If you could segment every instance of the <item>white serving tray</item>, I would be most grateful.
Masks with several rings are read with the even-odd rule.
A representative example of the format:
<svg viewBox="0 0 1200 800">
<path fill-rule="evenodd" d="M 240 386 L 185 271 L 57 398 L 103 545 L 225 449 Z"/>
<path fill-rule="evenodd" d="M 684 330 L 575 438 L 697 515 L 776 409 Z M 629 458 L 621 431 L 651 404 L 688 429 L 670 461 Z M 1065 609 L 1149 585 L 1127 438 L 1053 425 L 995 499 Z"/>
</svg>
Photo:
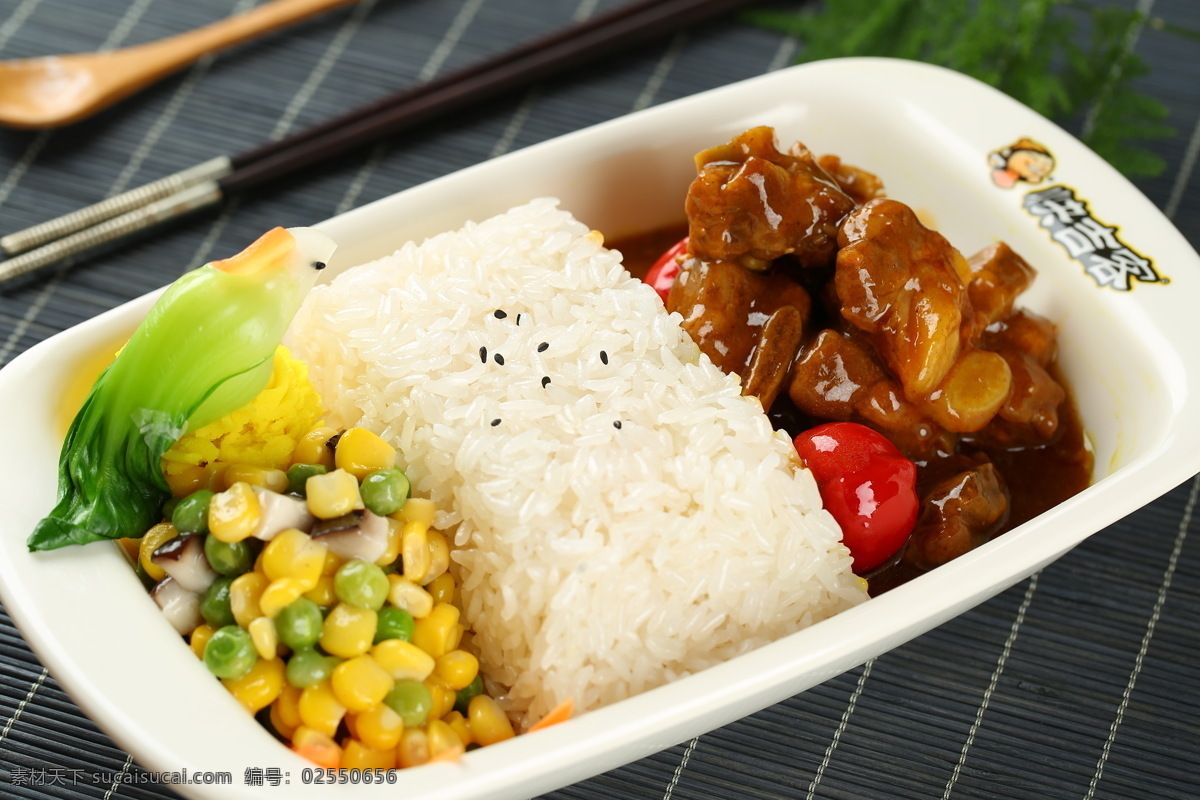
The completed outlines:
<svg viewBox="0 0 1200 800">
<path fill-rule="evenodd" d="M 694 153 L 756 125 L 773 125 L 784 143 L 795 139 L 881 175 L 890 196 L 910 204 L 966 254 L 1002 238 L 1039 269 L 1039 279 L 1022 303 L 1060 323 L 1060 359 L 1073 386 L 1096 459 L 1096 483 L 1083 493 L 976 551 L 867 603 L 733 661 L 538 733 L 469 753 L 458 764 L 436 764 L 396 773 L 397 784 L 341 784 L 338 798 L 506 798 L 529 797 L 627 763 L 771 705 L 909 640 L 1019 581 L 1086 538 L 1200 471 L 1200 352 L 1195 335 L 1194 298 L 1200 295 L 1200 257 L 1154 206 L 1112 168 L 1055 125 L 983 84 L 948 71 L 909 62 L 854 58 L 796 67 L 641 112 L 508 155 L 379 201 L 321 224 L 341 245 L 328 274 L 391 252 L 408 239 L 419 239 L 540 196 L 556 196 L 577 217 L 612 238 L 679 220 Z M 34 346 L 0 371 L 0 425 L 10 453 L 0 480 L 0 595 L 28 641 L 58 681 L 100 727 L 150 771 L 231 774 L 228 785 L 193 783 L 171 787 L 188 797 L 218 800 L 330 798 L 331 787 L 306 781 L 306 764 L 250 719 L 167 625 L 115 547 L 103 544 L 39 554 L 27 553 L 24 538 L 54 501 L 59 438 L 54 421 L 56 400 L 75 366 L 96 344 L 133 329 L 152 302 L 147 295 Z M 1099 285 L 1023 204 L 1029 194 L 1051 185 L 1069 187 L 1120 243 L 1150 261 L 1160 281 L 1133 281 L 1129 292 Z M 1025 137 L 1037 140 L 1055 156 L 1056 168 L 1048 181 L 1004 188 L 994 183 L 988 155 Z M 281 785 L 247 786 L 246 768 L 279 768 Z M 1083 246 L 1080 239 L 1058 233 L 1063 243 Z"/>
</svg>

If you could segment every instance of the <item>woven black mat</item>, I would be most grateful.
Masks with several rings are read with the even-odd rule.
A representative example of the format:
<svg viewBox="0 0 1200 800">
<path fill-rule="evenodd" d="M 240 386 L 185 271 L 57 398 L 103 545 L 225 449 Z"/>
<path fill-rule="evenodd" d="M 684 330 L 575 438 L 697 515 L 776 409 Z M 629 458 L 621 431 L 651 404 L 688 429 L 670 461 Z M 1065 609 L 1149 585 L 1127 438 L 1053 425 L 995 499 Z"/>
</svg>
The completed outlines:
<svg viewBox="0 0 1200 800">
<path fill-rule="evenodd" d="M 1200 551 L 1193 514 L 1199 484 L 1194 479 L 1091 539 L 1031 579 L 910 643 L 772 708 L 628 766 L 548 795 L 552 798 L 997 798 L 1200 798 L 1200 684 L 1196 634 L 1200 618 Z M 199 65 L 83 125 L 52 133 L 0 131 L 0 233 L 16 230 L 219 154 L 238 152 L 418 80 L 464 65 L 622 0 L 369 0 Z M 532 92 L 504 97 L 231 203 L 219 214 L 196 218 L 76 269 L 56 271 L 16 291 L 0 292 L 0 365 L 48 336 L 161 285 L 215 254 L 232 253 L 267 227 L 312 222 L 499 154 L 632 111 L 769 71 L 790 62 L 798 43 L 738 21 L 726 19 L 545 83 Z M 6 614 L 0 612 L 0 796 L 19 798 L 174 798 L 166 787 L 132 782 L 141 769 L 84 716 L 31 654 Z M 0 0 L 0 59 L 90 50 L 152 40 L 215 20 L 254 3 L 249 0 Z M 1138 185 L 1200 247 L 1200 44 L 1148 26 L 1132 44 L 1153 69 L 1139 89 L 1167 104 L 1176 135 L 1153 145 L 1170 166 L 1162 176 Z M 1136 5 L 1173 24 L 1200 31 L 1200 5 L 1194 0 L 1150 0 Z M 112 773 L 113 780 L 97 783 L 72 779 L 74 769 Z"/>
</svg>

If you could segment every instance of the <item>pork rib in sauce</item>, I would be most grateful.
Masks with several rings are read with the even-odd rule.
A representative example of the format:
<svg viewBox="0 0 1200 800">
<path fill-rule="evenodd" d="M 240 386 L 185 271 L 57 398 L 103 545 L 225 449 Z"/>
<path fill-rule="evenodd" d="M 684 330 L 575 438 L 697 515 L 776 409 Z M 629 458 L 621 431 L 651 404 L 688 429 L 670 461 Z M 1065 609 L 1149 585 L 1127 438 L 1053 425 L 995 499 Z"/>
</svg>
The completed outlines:
<svg viewBox="0 0 1200 800">
<path fill-rule="evenodd" d="M 696 156 L 697 174 L 686 199 L 690 245 L 668 299 L 668 309 L 682 314 L 686 330 L 716 365 L 743 378 L 743 394 L 757 397 L 767 411 L 809 427 L 823 421 L 856 421 L 880 431 L 921 468 L 922 513 L 907 547 L 882 569 L 928 570 L 990 539 L 1009 521 L 1010 499 L 1003 475 L 992 462 L 987 449 L 1038 448 L 1055 442 L 1067 393 L 1052 374 L 1056 349 L 1054 324 L 1015 306 L 1016 299 L 1034 281 L 1034 269 L 1002 242 L 967 258 L 900 201 L 887 198 L 880 178 L 829 155 L 816 158 L 800 142 L 781 153 L 770 128 L 759 127 Z"/>
</svg>

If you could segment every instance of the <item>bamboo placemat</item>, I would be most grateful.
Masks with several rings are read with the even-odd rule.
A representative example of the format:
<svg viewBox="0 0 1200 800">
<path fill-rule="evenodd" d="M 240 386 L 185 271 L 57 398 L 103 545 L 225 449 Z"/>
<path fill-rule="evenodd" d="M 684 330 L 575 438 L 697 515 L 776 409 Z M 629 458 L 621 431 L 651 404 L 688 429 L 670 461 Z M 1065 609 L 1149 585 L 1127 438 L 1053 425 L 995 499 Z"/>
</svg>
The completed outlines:
<svg viewBox="0 0 1200 800">
<path fill-rule="evenodd" d="M 1200 798 L 1200 680 L 1196 652 L 1200 605 L 1200 553 L 1193 514 L 1199 484 L 1194 479 L 1094 537 L 1028 581 L 900 648 L 764 711 L 625 767 L 550 794 L 548 798 L 888 798 Z M 216 155 L 236 152 L 343 111 L 403 85 L 456 68 L 621 0 L 369 0 L 196 66 L 87 123 L 54 133 L 0 131 L 0 228 L 16 230 Z M 60 269 L 15 291 L 0 292 L 0 365 L 58 331 L 164 284 L 217 254 L 235 252 L 268 226 L 310 223 L 488 158 L 642 108 L 770 71 L 792 62 L 798 42 L 729 18 L 485 105 L 299 176 L 74 269 Z M 0 796 L 19 798 L 170 798 L 168 787 L 138 782 L 146 773 L 77 709 L 27 647 L 7 615 L 0 611 Z M 0 59 L 89 50 L 147 41 L 197 26 L 254 4 L 248 0 L 0 0 Z M 1169 107 L 1176 134 L 1153 145 L 1170 166 L 1162 176 L 1137 185 L 1200 247 L 1200 46 L 1148 26 L 1129 42 L 1153 69 L 1137 86 Z M 1174 24 L 1200 31 L 1200 5 L 1193 0 L 1146 0 L 1137 7 Z"/>
</svg>

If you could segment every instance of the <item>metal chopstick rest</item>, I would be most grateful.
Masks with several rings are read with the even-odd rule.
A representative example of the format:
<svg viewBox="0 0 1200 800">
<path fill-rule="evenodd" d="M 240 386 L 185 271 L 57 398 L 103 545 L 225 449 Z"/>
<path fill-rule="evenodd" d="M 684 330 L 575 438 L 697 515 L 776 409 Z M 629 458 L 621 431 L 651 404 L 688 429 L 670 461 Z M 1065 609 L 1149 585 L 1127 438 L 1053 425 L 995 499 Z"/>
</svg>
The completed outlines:
<svg viewBox="0 0 1200 800">
<path fill-rule="evenodd" d="M 106 199 L 100 202 L 20 231 L 0 237 L 0 248 L 8 255 L 12 256 L 93 226 L 105 221 L 174 195 L 201 183 L 217 180 L 231 173 L 233 168 L 231 158 L 220 156 L 144 185 Z"/>
<path fill-rule="evenodd" d="M 22 275 L 159 224 L 185 215 L 191 212 L 219 203 L 224 196 L 216 180 L 210 180 L 116 217 L 111 218 L 18 256 L 0 262 L 0 283 L 14 279 Z"/>
</svg>

